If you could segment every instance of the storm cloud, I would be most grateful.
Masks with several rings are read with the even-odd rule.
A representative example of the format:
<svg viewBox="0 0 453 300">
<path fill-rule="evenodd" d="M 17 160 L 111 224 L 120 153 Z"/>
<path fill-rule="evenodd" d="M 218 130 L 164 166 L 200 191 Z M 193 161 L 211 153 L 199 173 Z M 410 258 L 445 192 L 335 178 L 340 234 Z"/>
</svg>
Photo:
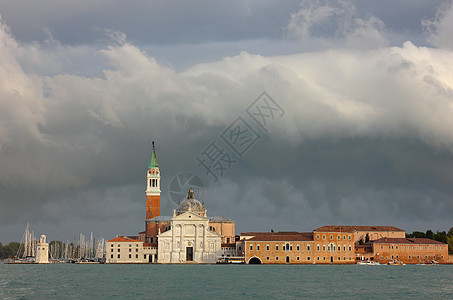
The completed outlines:
<svg viewBox="0 0 453 300">
<path fill-rule="evenodd" d="M 81 231 L 94 231 L 106 237 L 122 234 L 133 234 L 143 229 L 145 174 L 151 153 L 150 142 L 156 140 L 158 159 L 162 174 L 162 214 L 170 215 L 175 205 L 168 196 L 168 182 L 180 172 L 191 171 L 202 177 L 206 188 L 204 198 L 209 215 L 222 215 L 236 220 L 237 232 L 252 230 L 309 230 L 325 224 L 356 224 L 395 225 L 408 230 L 444 230 L 451 227 L 453 180 L 453 54 L 450 43 L 452 2 L 434 1 L 428 8 L 425 0 L 410 8 L 399 6 L 401 18 L 368 0 L 357 6 L 348 1 L 291 2 L 280 8 L 271 3 L 242 2 L 239 6 L 211 4 L 196 12 L 180 3 L 179 9 L 171 9 L 164 4 L 139 3 L 128 8 L 140 15 L 137 19 L 113 18 L 123 8 L 121 3 L 112 4 L 105 15 L 105 2 L 72 4 L 77 8 L 60 15 L 61 7 L 48 0 L 25 19 L 26 15 L 10 2 L 0 5 L 2 20 L 0 29 L 0 237 L 2 241 L 17 240 L 27 221 L 56 239 L 66 239 Z M 196 157 L 214 140 L 222 144 L 221 133 L 238 118 L 242 116 L 261 138 L 241 157 L 233 154 L 236 161 L 217 183 L 197 165 Z M 247 115 L 246 109 L 264 91 L 285 111 L 264 130 Z M 164 32 L 147 31 L 136 24 L 146 13 L 139 14 L 139 8 L 161 16 L 146 25 L 152 27 L 157 24 Z M 180 16 L 176 24 L 163 16 Z M 98 14 L 102 24 L 93 24 Z"/>
</svg>

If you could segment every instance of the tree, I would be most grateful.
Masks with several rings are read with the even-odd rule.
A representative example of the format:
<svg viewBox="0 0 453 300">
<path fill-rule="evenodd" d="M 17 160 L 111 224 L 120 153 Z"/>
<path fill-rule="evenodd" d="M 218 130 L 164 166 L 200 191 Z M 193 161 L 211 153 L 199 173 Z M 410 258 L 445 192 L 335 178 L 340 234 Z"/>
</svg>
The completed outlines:
<svg viewBox="0 0 453 300">
<path fill-rule="evenodd" d="M 447 235 L 445 231 L 443 231 L 441 232 L 437 231 L 433 238 L 435 240 L 443 243 L 447 243 Z"/>
<path fill-rule="evenodd" d="M 16 242 L 10 242 L 9 244 L 4 246 L 0 243 L 0 259 L 10 258 L 14 258 L 21 244 Z"/>
<path fill-rule="evenodd" d="M 407 234 L 407 236 L 406 234 L 407 238 L 426 238 L 426 234 L 423 232 L 415 231 L 411 234 Z"/>
<path fill-rule="evenodd" d="M 426 238 L 430 239 L 434 239 L 434 234 L 432 230 L 427 230 L 426 233 Z"/>
</svg>

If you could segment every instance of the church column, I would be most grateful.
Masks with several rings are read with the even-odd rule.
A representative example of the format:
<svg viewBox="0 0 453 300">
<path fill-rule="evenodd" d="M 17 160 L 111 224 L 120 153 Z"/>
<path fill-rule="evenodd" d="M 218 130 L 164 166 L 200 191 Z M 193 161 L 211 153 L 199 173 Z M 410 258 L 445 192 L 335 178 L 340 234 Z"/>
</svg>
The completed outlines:
<svg viewBox="0 0 453 300">
<path fill-rule="evenodd" d="M 170 258 L 170 262 L 172 262 L 174 258 L 173 259 L 175 252 L 175 231 L 177 226 L 174 226 L 172 223 L 172 229 L 171 227 L 172 232 L 171 247 L 170 252 L 171 256 Z"/>
<path fill-rule="evenodd" d="M 206 225 L 203 225 L 203 251 L 205 252 L 207 251 L 206 246 L 206 229 L 207 231 Z"/>
<path fill-rule="evenodd" d="M 184 260 L 185 262 L 185 255 L 184 257 L 185 247 L 183 243 L 183 234 L 184 228 L 181 224 L 180 237 L 180 255 L 179 260 Z"/>
</svg>

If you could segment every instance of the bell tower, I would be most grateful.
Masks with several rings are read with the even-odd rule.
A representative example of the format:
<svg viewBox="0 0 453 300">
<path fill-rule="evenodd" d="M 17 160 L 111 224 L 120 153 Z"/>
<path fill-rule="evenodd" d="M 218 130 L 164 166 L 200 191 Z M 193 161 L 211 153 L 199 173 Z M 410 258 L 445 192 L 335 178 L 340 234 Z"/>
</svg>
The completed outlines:
<svg viewBox="0 0 453 300">
<path fill-rule="evenodd" d="M 160 196 L 161 192 L 160 187 L 160 178 L 161 178 L 157 161 L 155 150 L 154 140 L 152 144 L 152 148 L 153 147 L 151 160 L 148 168 L 147 175 L 146 201 L 146 219 L 150 219 L 156 217 L 160 215 Z"/>
</svg>

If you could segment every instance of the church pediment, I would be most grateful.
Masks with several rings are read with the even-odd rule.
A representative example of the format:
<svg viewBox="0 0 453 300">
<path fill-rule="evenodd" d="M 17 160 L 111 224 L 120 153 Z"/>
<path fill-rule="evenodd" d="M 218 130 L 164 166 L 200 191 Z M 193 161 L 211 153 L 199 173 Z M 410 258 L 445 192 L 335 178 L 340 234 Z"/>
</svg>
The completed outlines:
<svg viewBox="0 0 453 300">
<path fill-rule="evenodd" d="M 201 216 L 195 213 L 188 211 L 189 212 L 185 212 L 172 218 L 172 221 L 185 221 L 189 222 L 198 221 L 208 221 L 208 218 L 206 217 Z"/>
</svg>

